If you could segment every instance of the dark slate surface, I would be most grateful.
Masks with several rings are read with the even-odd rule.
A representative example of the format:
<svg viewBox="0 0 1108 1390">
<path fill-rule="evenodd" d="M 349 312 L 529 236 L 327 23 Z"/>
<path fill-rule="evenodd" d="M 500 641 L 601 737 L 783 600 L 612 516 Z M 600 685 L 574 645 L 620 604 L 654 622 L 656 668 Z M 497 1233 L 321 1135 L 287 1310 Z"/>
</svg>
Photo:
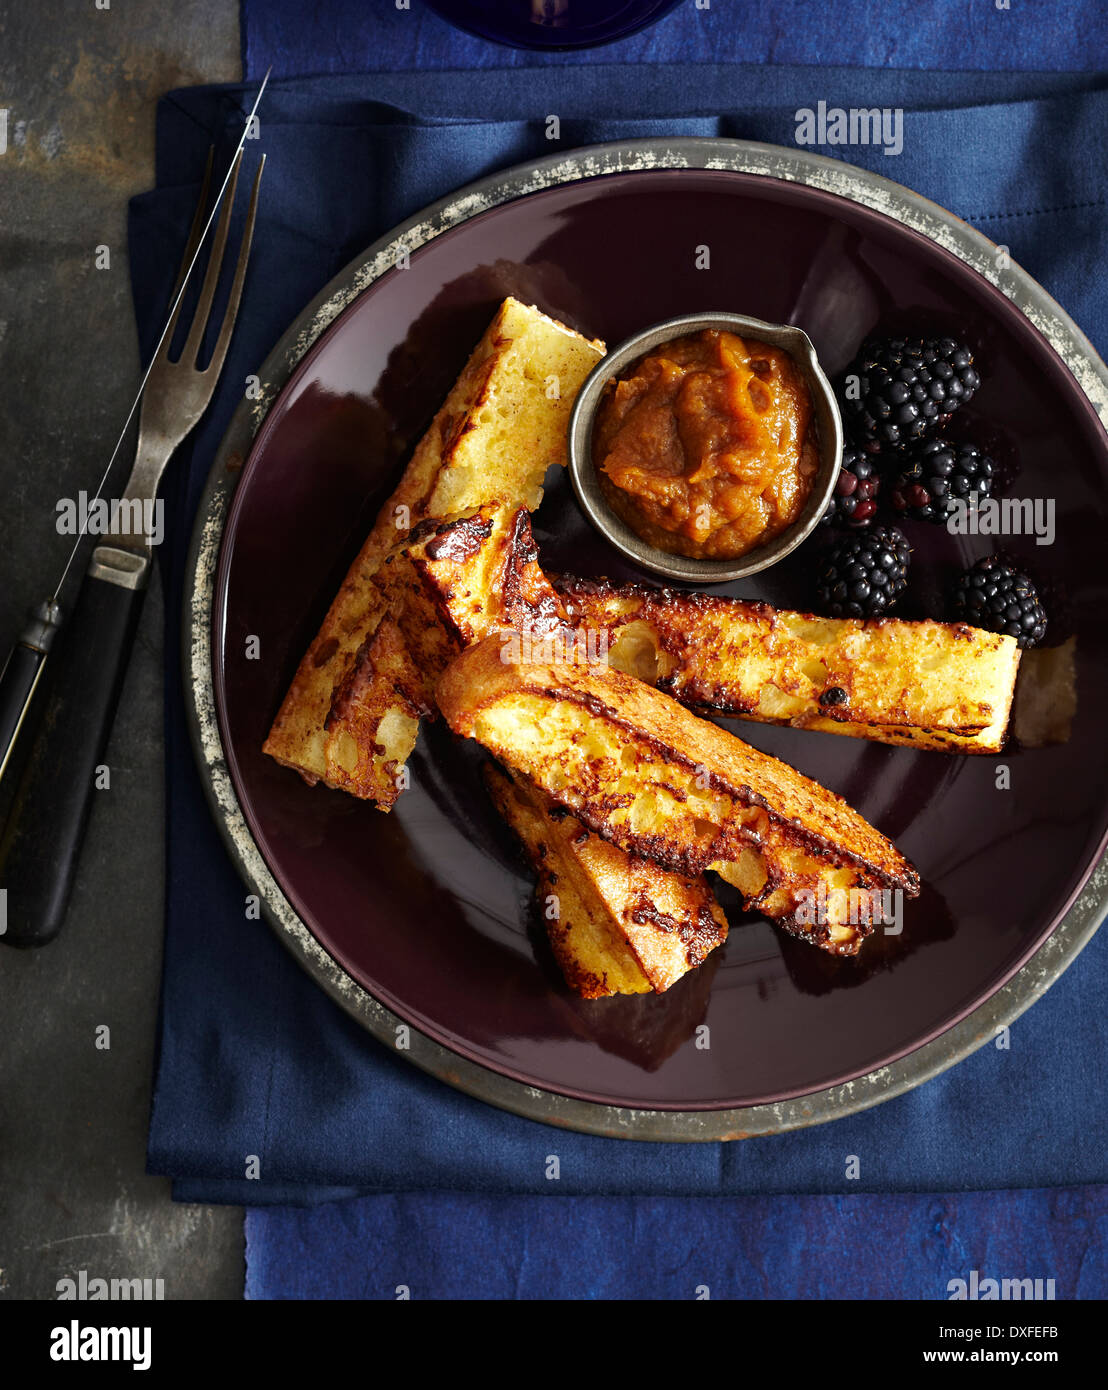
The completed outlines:
<svg viewBox="0 0 1108 1390">
<path fill-rule="evenodd" d="M 64 562 L 68 542 L 53 530 L 56 500 L 95 487 L 138 383 L 139 369 L 125 245 L 126 199 L 153 183 L 153 104 L 168 88 L 238 77 L 238 9 L 235 0 L 196 0 L 186 7 L 136 0 L 126 5 L 54 7 L 46 24 L 41 6 L 5 6 L 0 15 L 0 105 L 8 106 L 8 150 L 0 159 L 0 507 L 0 641 L 5 653 L 31 602 L 50 593 Z M 166 1297 L 241 1297 L 243 1276 L 241 1212 L 170 1203 L 168 1182 L 143 1174 L 163 921 L 162 603 L 157 587 L 149 595 L 110 750 L 111 790 L 98 793 L 75 894 L 63 936 L 37 954 L 0 949 L 0 1298 L 54 1298 L 58 1281 L 84 1268 L 90 1277 L 162 1278 Z M 98 245 L 110 247 L 110 269 L 92 268 Z M 95 1029 L 109 1026 L 111 1050 L 96 1050 Z"/>
</svg>

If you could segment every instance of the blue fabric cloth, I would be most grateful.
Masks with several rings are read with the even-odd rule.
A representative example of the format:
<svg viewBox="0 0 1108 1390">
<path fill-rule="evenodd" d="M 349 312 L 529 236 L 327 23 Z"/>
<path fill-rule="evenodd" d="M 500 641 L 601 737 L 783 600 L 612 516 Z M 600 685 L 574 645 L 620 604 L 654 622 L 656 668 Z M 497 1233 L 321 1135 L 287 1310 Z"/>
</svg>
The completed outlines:
<svg viewBox="0 0 1108 1390">
<path fill-rule="evenodd" d="M 807 0 L 711 0 L 706 10 L 686 0 L 652 26 L 624 40 L 594 49 L 549 55 L 509 48 L 458 31 L 417 0 L 402 11 L 390 0 L 316 0 L 308 10 L 300 0 L 242 0 L 244 73 L 258 77 L 272 64 L 276 76 L 413 69 L 532 67 L 538 62 L 575 66 L 612 63 L 729 62 L 920 69 L 1103 71 L 1108 64 L 1108 33 L 1101 0 L 1010 0 L 1009 8 L 998 8 L 996 0 L 842 0 L 822 5 Z"/>
<path fill-rule="evenodd" d="M 698 1199 L 495 1198 L 444 1193 L 429 1196 L 381 1195 L 309 1209 L 252 1210 L 246 1217 L 246 1297 L 375 1299 L 418 1298 L 506 1299 L 767 1299 L 787 1293 L 799 1299 L 948 1299 L 953 1280 L 1027 1278 L 1055 1281 L 1055 1299 L 1099 1299 L 1108 1294 L 1108 1209 L 1103 1188 L 923 1197 L 890 1196 Z"/>
</svg>

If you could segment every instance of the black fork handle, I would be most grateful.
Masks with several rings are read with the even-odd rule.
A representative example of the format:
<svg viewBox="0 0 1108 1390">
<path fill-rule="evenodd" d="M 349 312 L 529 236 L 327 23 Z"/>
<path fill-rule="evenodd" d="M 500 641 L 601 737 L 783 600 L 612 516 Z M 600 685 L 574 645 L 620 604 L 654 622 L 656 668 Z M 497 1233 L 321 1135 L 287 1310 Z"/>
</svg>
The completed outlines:
<svg viewBox="0 0 1108 1390">
<path fill-rule="evenodd" d="M 19 783 L 0 846 L 0 891 L 5 892 L 0 924 L 6 926 L 0 942 L 25 947 L 43 945 L 55 937 L 65 917 L 96 782 L 113 721 L 148 577 L 149 560 L 146 556 L 101 545 L 95 551 L 67 628 L 47 666 L 45 699 L 38 708 L 39 720 L 31 752 Z"/>
</svg>

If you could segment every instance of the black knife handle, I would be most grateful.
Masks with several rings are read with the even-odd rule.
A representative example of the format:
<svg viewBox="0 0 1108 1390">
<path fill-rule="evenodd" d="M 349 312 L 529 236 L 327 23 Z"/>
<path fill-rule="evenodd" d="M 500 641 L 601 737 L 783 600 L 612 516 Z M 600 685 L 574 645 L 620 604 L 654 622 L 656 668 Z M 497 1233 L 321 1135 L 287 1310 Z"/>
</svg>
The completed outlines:
<svg viewBox="0 0 1108 1390">
<path fill-rule="evenodd" d="M 18 641 L 12 648 L 0 679 L 0 770 L 6 766 L 46 658 L 45 652 Z"/>
<path fill-rule="evenodd" d="M 61 610 L 55 599 L 49 599 L 31 611 L 24 630 L 10 652 L 0 678 L 0 780 L 4 776 L 16 742 L 42 673 L 46 657 L 61 622 Z"/>
<path fill-rule="evenodd" d="M 20 946 L 41 946 L 55 937 L 64 919 L 91 804 L 97 766 L 102 763 L 145 590 L 149 559 L 101 545 L 95 551 L 73 612 L 48 664 L 45 697 L 30 756 L 22 774 L 0 846 L 0 890 L 6 890 L 3 917 L 7 927 L 0 942 Z"/>
</svg>

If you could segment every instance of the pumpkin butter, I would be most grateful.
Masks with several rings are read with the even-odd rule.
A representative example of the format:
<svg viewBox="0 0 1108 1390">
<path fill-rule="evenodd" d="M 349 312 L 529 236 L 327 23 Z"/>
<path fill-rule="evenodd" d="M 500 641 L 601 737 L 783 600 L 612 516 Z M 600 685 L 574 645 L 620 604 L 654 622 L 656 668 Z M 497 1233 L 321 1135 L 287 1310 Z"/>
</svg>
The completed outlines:
<svg viewBox="0 0 1108 1390">
<path fill-rule="evenodd" d="M 724 331 L 708 330 L 675 339 L 651 351 L 609 389 L 598 411 L 593 444 L 602 490 L 613 509 L 643 540 L 666 552 L 711 559 L 733 559 L 778 535 L 797 519 L 808 497 L 818 469 L 818 453 L 811 436 L 812 399 L 802 373 L 788 353 L 767 344 Z"/>
</svg>

